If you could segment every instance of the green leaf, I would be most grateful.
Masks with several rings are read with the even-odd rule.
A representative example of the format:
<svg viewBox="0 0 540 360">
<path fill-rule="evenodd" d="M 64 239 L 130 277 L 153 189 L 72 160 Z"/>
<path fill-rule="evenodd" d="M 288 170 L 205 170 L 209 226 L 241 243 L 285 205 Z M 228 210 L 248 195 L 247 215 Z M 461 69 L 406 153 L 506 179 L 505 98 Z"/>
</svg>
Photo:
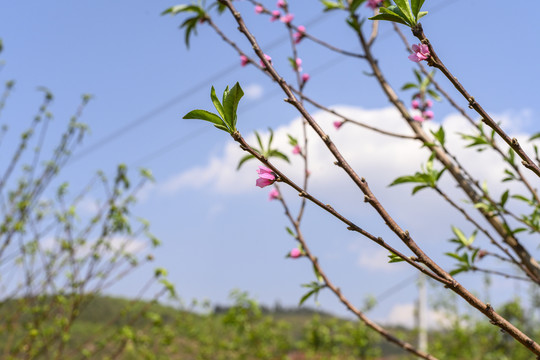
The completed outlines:
<svg viewBox="0 0 540 360">
<path fill-rule="evenodd" d="M 215 108 L 223 119 L 225 118 L 225 115 L 223 107 L 216 95 L 215 89 L 213 85 L 211 88 L 211 99 Z"/>
<path fill-rule="evenodd" d="M 321 2 L 325 7 L 324 12 L 338 9 L 344 9 L 344 5 L 343 5 L 342 1 L 337 2 L 333 1 L 325 0 L 320 0 Z"/>
<path fill-rule="evenodd" d="M 418 88 L 418 85 L 413 83 L 407 83 L 402 86 L 401 90 L 407 90 L 413 88 Z"/>
<path fill-rule="evenodd" d="M 426 91 L 431 97 L 437 101 L 441 101 L 441 97 L 439 95 L 435 90 L 431 89 L 427 89 Z"/>
<path fill-rule="evenodd" d="M 411 0 L 411 4 L 412 12 L 414 16 L 416 21 L 419 19 L 418 16 L 425 0 Z"/>
<path fill-rule="evenodd" d="M 323 283 L 324 281 L 324 280 L 319 272 L 316 268 L 314 264 L 313 265 L 313 270 L 316 277 L 319 283 Z"/>
<path fill-rule="evenodd" d="M 457 237 L 460 242 L 465 246 L 471 245 L 469 243 L 469 241 L 460 229 L 454 226 L 452 226 L 452 230 Z"/>
<path fill-rule="evenodd" d="M 288 227 L 286 227 L 286 230 L 289 234 L 290 235 L 294 238 L 296 238 L 296 236 L 292 229 Z"/>
<path fill-rule="evenodd" d="M 240 86 L 238 82 L 231 89 L 227 94 L 223 102 L 223 107 L 225 115 L 224 119 L 230 126 L 232 131 L 236 131 L 237 109 L 238 105 L 244 93 Z"/>
<path fill-rule="evenodd" d="M 412 12 L 409 2 L 409 0 L 394 0 L 395 3 L 401 12 L 401 14 L 395 9 L 391 10 L 396 13 L 408 21 L 405 21 L 411 26 L 416 24 L 415 18 Z"/>
<path fill-rule="evenodd" d="M 501 207 L 504 207 L 508 199 L 509 195 L 509 190 L 507 190 L 502 194 L 500 202 Z"/>
<path fill-rule="evenodd" d="M 237 169 L 238 171 L 244 163 L 249 160 L 255 158 L 255 156 L 251 154 L 248 154 L 241 158 L 238 164 Z"/>
<path fill-rule="evenodd" d="M 381 13 L 369 18 L 369 20 L 382 20 L 394 22 L 399 23 L 406 25 L 408 25 L 403 19 L 396 14 L 394 13 L 382 13 L 382 10 L 386 8 L 380 8 L 381 12 Z"/>
<path fill-rule="evenodd" d="M 440 129 L 436 132 L 435 133 L 432 129 L 431 131 L 432 135 L 436 138 L 439 143 L 444 146 L 445 144 L 445 132 L 442 125 L 438 128 Z"/>
<path fill-rule="evenodd" d="M 352 13 L 354 13 L 361 4 L 365 2 L 365 0 L 353 0 L 351 4 L 350 3 L 349 11 Z"/>
<path fill-rule="evenodd" d="M 417 192 L 421 190 L 430 187 L 427 185 L 417 185 L 419 186 L 414 187 L 412 193 L 412 195 L 416 194 Z"/>
<path fill-rule="evenodd" d="M 416 19 L 416 22 L 418 22 L 418 20 L 428 14 L 428 12 L 426 11 L 422 12 L 419 12 Z"/>
<path fill-rule="evenodd" d="M 540 138 L 540 132 L 539 132 L 535 134 L 530 137 L 529 140 L 530 141 Z"/>
<path fill-rule="evenodd" d="M 466 267 L 462 267 L 457 269 L 456 269 L 449 272 L 450 275 L 452 276 L 461 272 L 467 271 L 470 269 Z"/>
<path fill-rule="evenodd" d="M 289 134 L 287 134 L 287 135 L 289 139 L 289 144 L 292 146 L 296 146 L 298 143 L 297 139 Z"/>
<path fill-rule="evenodd" d="M 231 133 L 231 131 L 219 116 L 215 114 L 205 110 L 192 110 L 182 118 L 185 119 L 195 119 L 207 121 L 213 123 L 215 127 L 224 131 Z"/>
<path fill-rule="evenodd" d="M 268 157 L 275 157 L 280 158 L 284 160 L 289 163 L 290 163 L 290 161 L 288 157 L 284 154 L 277 150 L 273 149 L 274 150 L 270 150 L 268 154 Z"/>
<path fill-rule="evenodd" d="M 406 261 L 404 259 L 397 255 L 391 252 L 390 253 L 388 256 L 389 260 L 388 263 L 394 263 Z"/>
</svg>

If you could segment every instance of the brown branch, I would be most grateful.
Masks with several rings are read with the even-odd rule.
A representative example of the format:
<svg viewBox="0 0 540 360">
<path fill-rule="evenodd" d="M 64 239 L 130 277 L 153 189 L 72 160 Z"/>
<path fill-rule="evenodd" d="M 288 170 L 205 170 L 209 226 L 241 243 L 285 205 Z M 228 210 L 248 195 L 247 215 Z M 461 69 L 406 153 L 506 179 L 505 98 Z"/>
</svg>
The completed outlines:
<svg viewBox="0 0 540 360">
<path fill-rule="evenodd" d="M 358 58 L 364 58 L 364 55 L 352 52 L 338 48 L 304 31 L 302 36 L 334 52 L 347 56 Z M 263 10 L 262 14 L 272 15 L 271 11 L 267 9 L 264 5 L 256 1 L 252 0 L 246 0 L 251 3 L 255 6 L 261 6 Z M 289 28 L 291 28 L 298 31 L 298 27 L 291 24 L 287 24 Z"/>
<path fill-rule="evenodd" d="M 274 172 L 277 176 L 277 181 L 285 183 L 297 191 L 300 196 L 307 199 L 325 211 L 329 213 L 347 225 L 348 230 L 357 232 L 398 256 L 421 272 L 434 279 L 447 285 L 451 285 L 453 283 L 429 271 L 425 268 L 415 262 L 417 259 L 406 256 L 385 242 L 381 237 L 377 237 L 368 232 L 355 224 L 333 208 L 330 204 L 325 204 L 304 190 L 298 185 L 290 179 L 263 156 L 253 149 L 237 131 L 231 135 L 235 141 L 239 143 L 242 150 L 248 152 Z"/>
<path fill-rule="evenodd" d="M 484 133 L 478 122 L 476 122 L 468 115 L 463 107 L 459 106 L 449 94 L 445 91 L 420 62 L 417 64 L 423 74 L 429 78 L 431 84 L 433 84 L 436 90 L 471 124 L 478 129 L 481 134 L 487 139 L 487 137 Z M 509 161 L 508 156 L 502 151 L 493 138 L 490 139 L 490 145 L 516 172 L 520 180 L 536 200 L 536 201 L 540 203 L 540 197 L 537 191 L 532 186 L 522 173 L 520 168 L 514 163 Z M 406 38 L 399 28 L 395 23 L 392 23 L 394 31 L 396 32 L 404 44 L 408 52 L 412 52 L 410 45 Z M 478 186 L 480 191 L 484 192 L 482 188 Z M 462 170 L 464 170 L 462 166 Z"/>
<path fill-rule="evenodd" d="M 424 33 L 421 24 L 417 24 L 412 30 L 413 35 L 418 38 L 421 42 L 429 47 L 430 53 L 430 57 L 427 64 L 440 70 L 469 103 L 469 108 L 473 109 L 482 117 L 482 121 L 497 133 L 520 157 L 524 166 L 540 177 L 540 167 L 532 161 L 522 148 L 516 138 L 510 138 L 490 116 L 483 108 L 466 90 L 457 79 L 446 67 L 436 53 L 433 47 Z"/>
<path fill-rule="evenodd" d="M 463 172 L 452 160 L 445 152 L 442 148 L 436 145 L 433 140 L 423 129 L 421 124 L 413 120 L 408 111 L 393 89 L 386 80 L 380 69 L 369 48 L 360 27 L 358 27 L 357 35 L 363 48 L 366 53 L 366 59 L 370 65 L 373 73 L 382 88 L 388 99 L 397 109 L 426 147 L 428 147 L 435 155 L 439 162 L 443 164 L 454 178 L 470 199 L 475 203 L 481 202 L 481 196 L 475 191 L 473 183 L 465 178 Z M 529 269 L 530 273 L 534 275 L 533 281 L 540 284 L 540 266 L 533 256 L 520 244 L 516 237 L 509 233 L 499 219 L 481 208 L 477 208 L 491 225 L 503 238 L 505 243 L 509 245 L 520 259 L 521 262 Z"/>
<path fill-rule="evenodd" d="M 460 171 L 448 157 L 440 147 L 434 145 L 432 141 L 424 131 L 419 123 L 414 121 L 401 101 L 400 101 L 392 87 L 388 84 L 372 54 L 363 35 L 360 24 L 357 18 L 352 18 L 358 25 L 356 31 L 362 46 L 366 54 L 366 59 L 369 63 L 375 76 L 389 100 L 398 110 L 413 130 L 419 136 L 429 149 L 433 151 L 440 162 L 447 167 L 449 171 L 454 177 L 460 186 L 475 203 L 479 201 L 479 197 Z M 508 321 L 495 312 L 491 306 L 482 302 L 456 281 L 454 280 L 454 285 L 449 288 L 464 299 L 472 306 L 481 312 L 491 320 L 491 323 L 499 327 L 508 333 L 532 352 L 540 356 L 540 345 L 538 344 Z M 534 281 L 538 283 L 540 278 L 540 270 L 536 261 L 518 242 L 515 238 L 508 235 L 506 231 L 498 220 L 480 209 L 486 218 L 499 233 L 504 236 L 505 242 L 510 245 L 524 263 L 535 275 Z"/>
<path fill-rule="evenodd" d="M 295 239 L 299 242 L 305 255 L 312 264 L 318 274 L 322 279 L 326 287 L 331 290 L 345 307 L 349 310 L 366 325 L 378 333 L 390 342 L 395 344 L 405 350 L 421 358 L 429 360 L 438 360 L 435 357 L 416 348 L 412 345 L 406 342 L 401 340 L 379 325 L 370 319 L 361 311 L 357 308 L 347 299 L 339 288 L 333 284 L 322 268 L 317 258 L 313 254 L 308 246 L 297 221 L 295 221 L 291 215 L 285 200 L 280 195 L 280 201 L 284 208 L 285 213 L 290 222 L 295 228 L 296 235 Z"/>
<path fill-rule="evenodd" d="M 365 195 L 365 199 L 379 214 L 388 226 L 418 258 L 417 260 L 425 265 L 446 283 L 451 282 L 448 286 L 470 304 L 489 318 L 493 324 L 507 332 L 534 353 L 540 356 L 540 346 L 524 333 L 494 311 L 490 305 L 482 302 L 454 279 L 422 251 L 410 236 L 408 232 L 401 229 L 380 203 L 370 189 L 365 179 L 359 177 L 345 160 L 335 145 L 296 98 L 290 87 L 266 59 L 256 40 L 247 28 L 239 12 L 235 9 L 230 0 L 218 0 L 228 8 L 239 26 L 239 31 L 244 34 L 263 63 L 266 70 L 279 85 L 287 96 L 286 101 L 293 105 L 304 117 L 309 124 L 319 136 L 336 159 L 336 164 L 341 167 Z M 353 17 L 358 25 L 358 33 L 370 64 L 378 69 L 370 54 L 367 44 L 362 34 L 358 21 Z M 379 71 L 377 78 L 383 78 L 385 91 L 389 91 L 396 95 L 386 82 Z M 409 124 L 414 122 L 405 111 Z M 241 138 L 238 133 L 234 133 L 235 141 Z M 418 123 L 412 127 L 421 127 Z M 307 194 L 300 192 L 302 197 Z M 327 208 L 322 203 L 320 207 Z M 398 104 L 404 108 L 403 103 Z M 271 167 L 272 171 L 276 169 Z"/>
</svg>

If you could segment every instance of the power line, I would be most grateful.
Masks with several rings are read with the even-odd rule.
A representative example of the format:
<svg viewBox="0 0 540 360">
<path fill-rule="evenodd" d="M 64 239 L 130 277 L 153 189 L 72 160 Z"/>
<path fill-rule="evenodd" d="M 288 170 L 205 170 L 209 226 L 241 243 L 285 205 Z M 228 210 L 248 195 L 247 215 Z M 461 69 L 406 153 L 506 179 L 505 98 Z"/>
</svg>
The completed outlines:
<svg viewBox="0 0 540 360">
<path fill-rule="evenodd" d="M 234 63 L 227 67 L 208 77 L 203 81 L 195 85 L 144 115 L 132 121 L 95 143 L 84 149 L 83 151 L 72 157 L 70 163 L 77 161 L 112 141 L 116 140 L 120 137 L 151 119 L 176 104 L 181 102 L 197 91 L 205 88 L 214 81 L 223 77 L 233 71 L 238 69 L 238 64 Z M 150 161 L 176 148 L 182 146 L 193 138 L 201 135 L 207 131 L 195 130 L 168 144 L 152 153 L 145 156 L 134 162 L 135 164 Z M 313 69 L 312 74 L 317 74 L 329 69 L 346 60 L 346 56 L 336 55 L 335 57 Z M 263 99 L 243 107 L 243 111 L 261 104 L 269 100 L 276 94 L 281 93 L 280 89 L 276 88 Z M 281 44 L 289 36 L 285 35 L 277 38 L 263 48 L 271 49 Z M 321 14 L 306 23 L 310 26 L 328 18 L 327 14 Z M 434 8 L 431 12 L 436 12 L 458 1 L 450 2 L 447 1 Z M 388 30 L 380 35 L 379 39 L 384 39 L 388 37 L 392 31 Z"/>
<path fill-rule="evenodd" d="M 164 111 L 181 102 L 194 93 L 206 87 L 213 82 L 229 74 L 233 71 L 238 69 L 238 63 L 236 62 L 223 69 L 222 69 L 208 77 L 204 80 L 193 86 L 143 115 L 131 121 L 122 127 L 114 131 L 95 143 L 87 147 L 82 149 L 82 151 L 75 155 L 70 159 L 69 164 L 77 161 L 109 143 L 116 140 L 130 131 L 143 124 Z M 286 35 L 277 38 L 264 48 L 271 49 L 283 43 L 289 37 Z M 327 18 L 323 13 L 307 22 L 308 26 L 312 25 Z"/>
</svg>

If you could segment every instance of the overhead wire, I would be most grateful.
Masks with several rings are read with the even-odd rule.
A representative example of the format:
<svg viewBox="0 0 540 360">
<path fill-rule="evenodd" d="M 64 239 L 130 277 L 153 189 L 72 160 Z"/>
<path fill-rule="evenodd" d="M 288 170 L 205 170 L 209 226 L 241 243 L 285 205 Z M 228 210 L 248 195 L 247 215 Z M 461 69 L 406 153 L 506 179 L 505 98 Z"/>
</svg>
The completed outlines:
<svg viewBox="0 0 540 360">
<path fill-rule="evenodd" d="M 233 63 L 224 69 L 220 70 L 176 96 L 111 133 L 95 143 L 83 149 L 71 158 L 70 164 L 79 160 L 109 143 L 118 139 L 166 110 L 179 103 L 186 100 L 189 96 L 200 90 L 207 88 L 213 82 L 228 75 L 233 71 L 238 70 L 238 63 Z M 166 153 L 186 144 L 193 139 L 200 136 L 212 128 L 206 127 L 205 130 L 197 129 L 183 135 L 179 138 L 147 155 L 143 156 L 132 163 L 136 165 L 141 165 L 157 158 Z M 336 55 L 336 56 L 315 68 L 311 72 L 312 75 L 316 75 L 336 66 L 341 62 L 348 58 L 344 56 Z M 242 107 L 242 112 L 250 108 L 258 106 L 271 99 L 281 91 L 276 88 L 262 99 Z M 281 44 L 283 41 L 288 39 L 288 34 L 277 38 L 264 47 L 266 49 L 271 49 Z M 305 23 L 310 26 L 328 18 L 326 14 L 321 14 Z M 445 2 L 433 8 L 432 13 L 440 10 L 458 1 Z M 389 36 L 393 31 L 387 30 L 378 37 L 383 40 Z"/>
</svg>

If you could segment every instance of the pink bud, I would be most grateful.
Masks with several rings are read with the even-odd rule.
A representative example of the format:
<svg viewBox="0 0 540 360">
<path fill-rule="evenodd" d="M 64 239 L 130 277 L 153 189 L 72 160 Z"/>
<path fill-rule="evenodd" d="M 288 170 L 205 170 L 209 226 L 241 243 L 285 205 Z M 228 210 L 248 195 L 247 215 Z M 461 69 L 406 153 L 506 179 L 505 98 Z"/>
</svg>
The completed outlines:
<svg viewBox="0 0 540 360">
<path fill-rule="evenodd" d="M 302 73 L 302 80 L 304 84 L 310 79 L 310 75 L 308 73 L 304 73 L 303 75 Z"/>
<path fill-rule="evenodd" d="M 279 10 L 275 10 L 271 13 L 272 15 L 270 19 L 271 22 L 273 22 L 280 18 L 281 13 L 280 12 Z"/>
<path fill-rule="evenodd" d="M 367 4 L 367 8 L 368 7 L 374 10 L 382 5 L 383 0 L 368 0 Z"/>
<path fill-rule="evenodd" d="M 295 145 L 293 148 L 292 153 L 295 154 L 299 154 L 301 153 L 301 149 L 299 145 Z"/>
<path fill-rule="evenodd" d="M 302 254 L 300 250 L 301 249 L 295 248 L 290 251 L 290 257 L 293 258 L 299 258 Z"/>
<path fill-rule="evenodd" d="M 415 115 L 413 118 L 413 120 L 414 120 L 418 122 L 423 122 L 425 120 L 423 116 L 419 115 Z"/>
<path fill-rule="evenodd" d="M 304 32 L 305 34 L 305 26 L 301 25 L 297 27 L 299 33 L 303 34 Z"/>
<path fill-rule="evenodd" d="M 258 175 L 259 173 L 259 177 L 256 181 L 256 186 L 262 188 L 272 184 L 276 181 L 276 176 L 272 170 L 263 166 L 259 166 L 259 168 L 257 171 Z"/>
<path fill-rule="evenodd" d="M 258 14 L 262 14 L 260 13 L 264 12 L 264 8 L 260 5 L 256 5 L 255 8 L 255 12 Z"/>
<path fill-rule="evenodd" d="M 333 125 L 337 131 L 343 124 L 343 122 L 341 121 L 335 121 L 334 120 Z"/>
<path fill-rule="evenodd" d="M 242 67 L 246 66 L 249 62 L 249 60 L 246 55 L 241 55 L 240 57 L 241 61 L 241 65 Z"/>
<path fill-rule="evenodd" d="M 281 8 L 285 8 L 286 6 L 286 4 L 284 0 L 278 0 L 277 2 L 277 6 Z"/>
<path fill-rule="evenodd" d="M 295 62 L 296 66 L 296 70 L 300 72 L 301 70 L 302 72 L 302 66 L 301 68 L 302 63 L 302 60 L 300 58 L 296 58 Z"/>
<path fill-rule="evenodd" d="M 269 55 L 265 54 L 264 55 L 265 59 L 271 64 L 272 63 L 272 59 Z M 261 67 L 266 68 L 266 67 L 263 61 L 261 59 L 260 62 Z"/>
<path fill-rule="evenodd" d="M 434 116 L 434 115 L 433 111 L 429 110 L 428 110 L 424 112 L 423 111 L 423 116 L 427 119 L 429 120 L 433 118 Z"/>
<path fill-rule="evenodd" d="M 411 104 L 411 105 L 413 109 L 417 109 L 419 108 L 419 104 L 420 104 L 418 100 L 416 100 L 416 99 L 412 101 Z"/>
<path fill-rule="evenodd" d="M 426 104 L 427 108 L 431 108 L 433 104 L 432 100 L 428 99 L 425 104 Z"/>
<path fill-rule="evenodd" d="M 278 190 L 274 188 L 275 189 L 272 189 L 269 193 L 269 201 L 271 201 L 279 198 L 279 194 Z"/>
<path fill-rule="evenodd" d="M 416 44 L 412 45 L 413 54 L 409 55 L 408 57 L 411 61 L 416 62 L 420 62 L 420 61 L 428 59 L 430 55 L 429 49 L 427 45 L 425 44 L 419 43 L 421 44 Z"/>
<path fill-rule="evenodd" d="M 288 24 L 294 19 L 294 15 L 290 13 L 281 17 L 280 20 L 281 21 L 286 24 Z"/>
</svg>

